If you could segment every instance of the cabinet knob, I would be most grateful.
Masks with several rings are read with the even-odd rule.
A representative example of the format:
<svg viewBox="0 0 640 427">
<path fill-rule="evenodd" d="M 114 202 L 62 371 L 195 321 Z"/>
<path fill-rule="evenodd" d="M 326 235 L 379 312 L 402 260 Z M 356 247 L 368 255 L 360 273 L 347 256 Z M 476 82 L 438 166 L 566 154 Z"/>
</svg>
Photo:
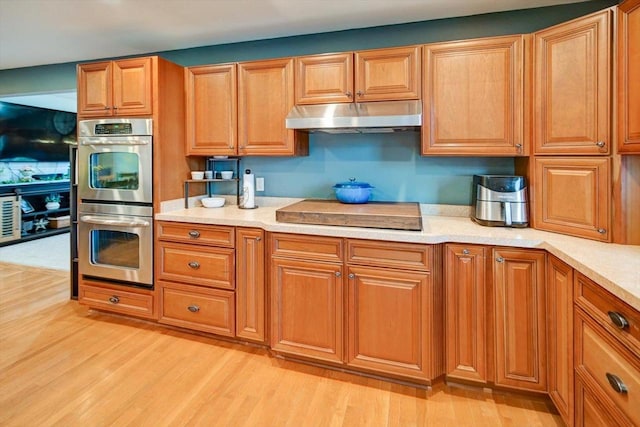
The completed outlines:
<svg viewBox="0 0 640 427">
<path fill-rule="evenodd" d="M 341 277 L 341 272 L 337 271 L 333 274 L 335 274 L 335 277 Z"/>
<path fill-rule="evenodd" d="M 117 296 L 114 295 L 109 298 L 109 302 L 113 304 L 118 304 L 119 302 L 120 301 L 118 296 Z"/>
<path fill-rule="evenodd" d="M 364 94 L 364 92 L 362 91 L 357 91 L 356 93 L 358 97 L 362 97 Z"/>
<path fill-rule="evenodd" d="M 355 278 L 355 274 L 351 273 L 348 275 L 349 280 L 350 279 L 354 279 Z"/>
<path fill-rule="evenodd" d="M 188 232 L 189 236 L 193 238 L 197 238 L 200 237 L 200 232 L 196 230 L 192 230 Z"/>
<path fill-rule="evenodd" d="M 195 270 L 200 268 L 200 264 L 196 261 L 192 261 L 188 263 L 188 265 L 189 267 Z"/>
<path fill-rule="evenodd" d="M 608 311 L 608 315 L 615 326 L 620 329 L 624 329 L 628 327 L 629 323 L 625 317 L 621 314 L 617 312 L 613 311 Z"/>
<path fill-rule="evenodd" d="M 258 242 L 259 242 L 263 239 L 259 236 L 254 239 Z"/>
<path fill-rule="evenodd" d="M 231 143 L 229 146 L 230 149 L 233 149 L 234 147 L 233 143 L 232 145 Z"/>
<path fill-rule="evenodd" d="M 349 91 L 348 90 L 345 94 L 348 98 L 352 98 L 352 93 Z"/>
<path fill-rule="evenodd" d="M 626 394 L 628 390 L 626 386 L 622 380 L 617 376 L 613 374 L 610 373 L 606 373 L 607 380 L 608 380 L 612 388 L 618 393 L 622 394 Z"/>
<path fill-rule="evenodd" d="M 605 234 L 607 233 L 606 229 L 602 228 L 600 228 L 596 231 L 601 234 Z"/>
<path fill-rule="evenodd" d="M 110 110 L 110 107 L 109 106 L 105 106 L 104 110 L 105 109 L 106 110 Z"/>
<path fill-rule="evenodd" d="M 502 257 L 498 257 L 497 256 L 496 261 L 500 263 L 504 262 L 504 258 Z"/>
<path fill-rule="evenodd" d="M 467 249 L 463 249 L 462 252 L 463 255 L 467 255 L 471 252 Z"/>
<path fill-rule="evenodd" d="M 195 305 L 189 305 L 187 308 L 190 312 L 195 313 L 199 311 L 200 309 L 200 307 L 194 304 Z"/>
<path fill-rule="evenodd" d="M 605 147 L 605 145 L 606 145 L 604 141 L 599 141 L 595 143 L 597 144 L 596 145 L 601 148 Z"/>
</svg>

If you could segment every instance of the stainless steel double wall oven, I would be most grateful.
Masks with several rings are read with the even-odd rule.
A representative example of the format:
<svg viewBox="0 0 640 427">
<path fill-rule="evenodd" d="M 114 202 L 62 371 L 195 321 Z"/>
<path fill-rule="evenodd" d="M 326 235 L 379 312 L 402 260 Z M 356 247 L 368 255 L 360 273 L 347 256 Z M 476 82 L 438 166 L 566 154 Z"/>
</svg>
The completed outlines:
<svg viewBox="0 0 640 427">
<path fill-rule="evenodd" d="M 78 227 L 79 273 L 86 276 L 122 282 L 133 285 L 148 287 L 153 286 L 153 135 L 153 119 L 128 118 L 81 120 L 78 127 Z"/>
</svg>

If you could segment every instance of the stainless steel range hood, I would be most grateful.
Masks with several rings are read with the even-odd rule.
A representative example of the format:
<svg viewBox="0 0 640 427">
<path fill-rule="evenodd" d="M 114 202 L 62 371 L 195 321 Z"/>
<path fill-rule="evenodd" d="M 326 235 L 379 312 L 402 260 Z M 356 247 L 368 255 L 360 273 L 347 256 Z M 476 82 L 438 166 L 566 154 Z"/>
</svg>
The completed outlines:
<svg viewBox="0 0 640 427">
<path fill-rule="evenodd" d="M 422 125 L 422 106 L 420 101 L 416 100 L 401 101 L 328 104 L 295 106 L 286 118 L 286 128 L 333 133 L 364 133 L 389 132 L 407 130 L 414 130 Z"/>
</svg>

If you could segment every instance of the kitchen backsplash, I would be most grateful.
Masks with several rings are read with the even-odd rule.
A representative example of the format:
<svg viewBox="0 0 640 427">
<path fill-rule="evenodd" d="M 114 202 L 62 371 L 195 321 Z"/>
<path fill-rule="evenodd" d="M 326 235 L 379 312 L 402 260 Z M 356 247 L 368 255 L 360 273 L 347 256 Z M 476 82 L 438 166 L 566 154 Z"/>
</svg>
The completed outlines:
<svg viewBox="0 0 640 427">
<path fill-rule="evenodd" d="M 514 174 L 514 159 L 485 157 L 468 158 L 458 157 L 420 157 L 420 132 L 400 132 L 391 134 L 355 134 L 334 135 L 318 133 L 310 135 L 310 151 L 307 157 L 244 157 L 240 165 L 242 170 L 251 169 L 255 176 L 265 178 L 265 191 L 255 193 L 260 196 L 334 199 L 333 185 L 353 178 L 366 182 L 375 187 L 372 192 L 372 201 L 411 201 L 434 204 L 471 205 L 472 179 L 473 174 Z M 221 184 L 213 190 L 227 195 L 232 189 L 230 184 Z"/>
</svg>

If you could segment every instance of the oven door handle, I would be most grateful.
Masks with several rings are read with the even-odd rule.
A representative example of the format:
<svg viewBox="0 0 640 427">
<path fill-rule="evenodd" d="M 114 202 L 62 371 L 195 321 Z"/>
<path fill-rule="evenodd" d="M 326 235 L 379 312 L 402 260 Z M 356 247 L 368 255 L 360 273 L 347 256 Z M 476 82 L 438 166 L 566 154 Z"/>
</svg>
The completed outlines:
<svg viewBox="0 0 640 427">
<path fill-rule="evenodd" d="M 149 221 L 139 220 L 124 220 L 116 218 L 111 218 L 102 216 L 98 217 L 98 216 L 85 215 L 81 216 L 80 220 L 85 223 L 100 225 L 118 226 L 127 227 L 148 227 L 151 225 Z"/>
</svg>

